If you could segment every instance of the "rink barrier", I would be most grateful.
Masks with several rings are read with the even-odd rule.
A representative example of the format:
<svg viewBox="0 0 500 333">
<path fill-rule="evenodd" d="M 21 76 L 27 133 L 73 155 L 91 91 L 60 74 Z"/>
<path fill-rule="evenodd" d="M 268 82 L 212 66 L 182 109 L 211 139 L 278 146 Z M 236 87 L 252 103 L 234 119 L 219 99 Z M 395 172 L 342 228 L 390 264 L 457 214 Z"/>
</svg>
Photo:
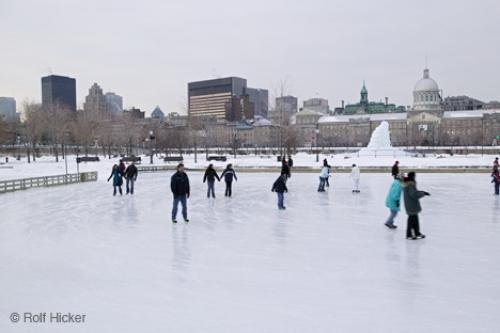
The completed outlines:
<svg viewBox="0 0 500 333">
<path fill-rule="evenodd" d="M 94 171 L 95 172 L 87 172 L 72 174 L 58 175 L 52 176 L 34 177 L 21 179 L 0 181 L 0 194 L 10 192 L 29 189 L 31 188 L 48 187 L 86 182 L 93 181 L 97 181 L 98 173 Z"/>
<path fill-rule="evenodd" d="M 419 173 L 490 173 L 492 168 L 483 166 L 435 166 L 416 167 L 400 167 L 402 173 L 412 171 Z M 235 166 L 236 172 L 257 173 L 261 172 L 266 173 L 279 173 L 281 170 L 281 166 L 273 167 L 255 167 Z M 138 172 L 172 172 L 176 170 L 176 166 L 171 165 L 169 166 L 138 166 Z M 384 167 L 371 166 L 367 167 L 360 167 L 361 173 L 391 173 L 393 167 Z M 314 173 L 319 172 L 319 167 L 292 167 L 292 173 Z M 350 166 L 340 167 L 333 166 L 330 170 L 331 173 L 350 173 L 352 169 Z M 205 167 L 199 168 L 192 168 L 186 167 L 186 171 L 205 171 Z"/>
</svg>

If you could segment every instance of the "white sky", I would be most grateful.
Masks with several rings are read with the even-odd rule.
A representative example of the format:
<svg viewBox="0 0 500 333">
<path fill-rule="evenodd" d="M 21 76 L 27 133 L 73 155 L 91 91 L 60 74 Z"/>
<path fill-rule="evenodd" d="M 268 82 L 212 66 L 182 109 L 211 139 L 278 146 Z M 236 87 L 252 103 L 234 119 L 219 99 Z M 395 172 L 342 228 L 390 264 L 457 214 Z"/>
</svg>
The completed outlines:
<svg viewBox="0 0 500 333">
<path fill-rule="evenodd" d="M 269 89 L 271 97 L 277 92 L 280 80 L 287 81 L 287 92 L 298 96 L 300 100 L 317 96 L 329 99 L 332 109 L 343 99 L 347 102 L 357 101 L 362 82 L 365 78 L 371 100 L 379 101 L 387 95 L 392 103 L 411 105 L 413 84 L 421 77 L 427 54 L 432 77 L 436 79 L 445 95 L 465 94 L 487 101 L 500 98 L 500 2 L 495 0 L 456 1 L 446 0 L 360 0 L 356 1 L 324 0 L 268 0 L 236 1 L 222 0 L 202 1 L 134 0 L 0 0 L 0 96 L 14 96 L 20 106 L 23 100 L 41 101 L 40 77 L 50 73 L 71 76 L 77 78 L 77 99 L 80 107 L 93 81 L 99 83 L 104 90 L 116 92 L 124 97 L 124 107 L 136 106 L 150 113 L 157 104 L 166 112 L 185 112 L 187 81 L 227 76 L 246 77 L 249 86 Z"/>
</svg>

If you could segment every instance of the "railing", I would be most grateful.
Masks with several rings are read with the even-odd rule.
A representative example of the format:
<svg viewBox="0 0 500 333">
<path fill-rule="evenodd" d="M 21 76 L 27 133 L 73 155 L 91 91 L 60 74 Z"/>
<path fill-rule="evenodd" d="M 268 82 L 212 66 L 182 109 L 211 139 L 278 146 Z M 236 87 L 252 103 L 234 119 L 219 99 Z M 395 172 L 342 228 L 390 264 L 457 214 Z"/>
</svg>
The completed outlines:
<svg viewBox="0 0 500 333">
<path fill-rule="evenodd" d="M 0 181 L 0 194 L 10 192 L 40 187 L 49 187 L 54 186 L 71 184 L 83 182 L 97 181 L 98 173 L 96 172 L 83 172 L 85 173 L 48 176 L 40 177 L 36 177 L 21 179 L 12 180 Z"/>
<path fill-rule="evenodd" d="M 156 172 L 167 171 L 171 171 L 176 169 L 176 166 L 170 165 L 165 165 L 161 166 L 138 166 L 137 168 L 139 172 Z"/>
</svg>

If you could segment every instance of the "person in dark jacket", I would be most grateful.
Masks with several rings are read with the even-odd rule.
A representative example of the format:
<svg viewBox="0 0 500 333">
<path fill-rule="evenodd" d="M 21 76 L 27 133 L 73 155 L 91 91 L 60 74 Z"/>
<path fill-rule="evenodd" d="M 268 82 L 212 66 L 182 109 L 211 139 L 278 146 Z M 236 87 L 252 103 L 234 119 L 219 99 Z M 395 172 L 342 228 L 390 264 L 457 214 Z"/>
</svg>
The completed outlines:
<svg viewBox="0 0 500 333">
<path fill-rule="evenodd" d="M 122 195 L 122 189 L 121 187 L 123 182 L 122 179 L 122 175 L 120 171 L 119 166 L 115 164 L 112 168 L 112 172 L 107 181 L 109 182 L 112 178 L 113 180 L 113 196 L 116 196 L 118 188 L 120 195 Z"/>
<path fill-rule="evenodd" d="M 420 198 L 431 195 L 427 192 L 423 191 L 419 191 L 416 186 L 416 176 L 415 172 L 410 172 L 404 179 L 402 186 L 403 188 L 405 207 L 408 216 L 407 229 L 407 234 L 406 232 L 407 239 L 412 239 L 412 240 L 425 238 L 425 235 L 420 233 L 419 222 L 418 214 L 420 213 L 422 209 L 420 203 Z"/>
<path fill-rule="evenodd" d="M 286 184 L 286 175 L 282 173 L 274 183 L 271 191 L 277 193 L 278 201 L 278 209 L 283 210 L 287 208 L 284 205 L 284 193 L 289 191 L 288 190 Z"/>
<path fill-rule="evenodd" d="M 123 178 L 125 176 L 126 166 L 122 159 L 120 159 L 119 162 L 119 170 Z"/>
<path fill-rule="evenodd" d="M 210 197 L 211 194 L 214 199 L 215 197 L 215 193 L 214 188 L 215 180 L 216 178 L 219 182 L 221 180 L 220 179 L 217 173 L 213 167 L 213 164 L 209 164 L 209 165 L 205 172 L 203 180 L 204 184 L 207 180 L 208 189 L 207 187 L 207 198 L 211 198 Z"/>
<path fill-rule="evenodd" d="M 232 164 L 228 164 L 226 168 L 221 175 L 221 178 L 224 178 L 226 184 L 225 195 L 227 197 L 231 197 L 232 193 L 232 186 L 233 178 L 237 181 L 236 173 L 232 167 Z"/>
<path fill-rule="evenodd" d="M 498 171 L 499 169 L 499 159 L 500 158 L 496 157 L 493 163 L 492 171 L 491 176 L 493 177 L 495 173 L 495 171 Z"/>
<path fill-rule="evenodd" d="M 285 175 L 285 181 L 289 178 L 291 177 L 290 167 L 289 167 L 288 163 L 285 158 L 284 156 L 282 159 L 282 164 L 281 175 Z"/>
<path fill-rule="evenodd" d="M 492 181 L 490 182 L 494 183 L 494 189 L 495 195 L 500 195 L 500 172 L 498 169 L 494 171 L 492 177 Z"/>
<path fill-rule="evenodd" d="M 399 175 L 399 161 L 395 161 L 394 166 L 393 164 L 391 172 L 392 176 L 392 177 L 396 179 Z"/>
<path fill-rule="evenodd" d="M 182 206 L 182 215 L 185 222 L 189 222 L 187 215 L 187 199 L 190 195 L 190 188 L 189 179 L 186 173 L 185 174 L 184 164 L 180 163 L 177 167 L 177 172 L 172 175 L 171 180 L 171 190 L 173 194 L 172 222 L 177 224 L 177 212 L 179 201 Z"/>
<path fill-rule="evenodd" d="M 288 164 L 289 168 L 292 168 L 293 167 L 293 163 L 294 163 L 291 155 L 288 155 Z"/>
<path fill-rule="evenodd" d="M 134 193 L 134 184 L 137 178 L 138 172 L 138 170 L 133 161 L 126 169 L 125 171 L 126 187 L 126 194 L 130 194 L 133 195 Z"/>
</svg>

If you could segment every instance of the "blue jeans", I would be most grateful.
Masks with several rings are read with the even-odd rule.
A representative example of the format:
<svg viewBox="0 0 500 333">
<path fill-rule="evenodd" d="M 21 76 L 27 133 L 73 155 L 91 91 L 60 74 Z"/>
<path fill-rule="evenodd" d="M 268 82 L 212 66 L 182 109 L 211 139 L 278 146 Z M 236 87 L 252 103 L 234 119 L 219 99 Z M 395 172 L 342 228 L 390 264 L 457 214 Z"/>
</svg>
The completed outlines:
<svg viewBox="0 0 500 333">
<path fill-rule="evenodd" d="M 126 178 L 126 191 L 127 195 L 129 193 L 134 194 L 134 185 L 135 179 L 133 178 Z"/>
<path fill-rule="evenodd" d="M 325 189 L 326 179 L 328 178 L 322 177 L 321 176 L 319 177 L 320 181 L 318 189 L 318 191 L 324 191 Z"/>
<path fill-rule="evenodd" d="M 211 194 L 213 198 L 215 198 L 215 194 L 214 187 L 215 181 L 207 181 L 208 186 L 207 193 L 207 197 L 209 198 Z"/>
<path fill-rule="evenodd" d="M 284 208 L 284 193 L 277 192 L 278 202 L 278 208 Z"/>
<path fill-rule="evenodd" d="M 500 194 L 500 182 L 495 182 L 494 186 L 495 190 L 495 194 L 498 195 Z"/>
<path fill-rule="evenodd" d="M 392 210 L 390 210 L 390 215 L 385 224 L 388 225 L 394 225 L 394 220 L 398 213 L 398 211 Z"/>
<path fill-rule="evenodd" d="M 187 196 L 185 195 L 177 195 L 179 196 L 174 196 L 173 202 L 172 215 L 172 220 L 176 220 L 178 207 L 179 202 L 181 203 L 182 207 L 182 215 L 185 220 L 187 219 Z"/>
</svg>

